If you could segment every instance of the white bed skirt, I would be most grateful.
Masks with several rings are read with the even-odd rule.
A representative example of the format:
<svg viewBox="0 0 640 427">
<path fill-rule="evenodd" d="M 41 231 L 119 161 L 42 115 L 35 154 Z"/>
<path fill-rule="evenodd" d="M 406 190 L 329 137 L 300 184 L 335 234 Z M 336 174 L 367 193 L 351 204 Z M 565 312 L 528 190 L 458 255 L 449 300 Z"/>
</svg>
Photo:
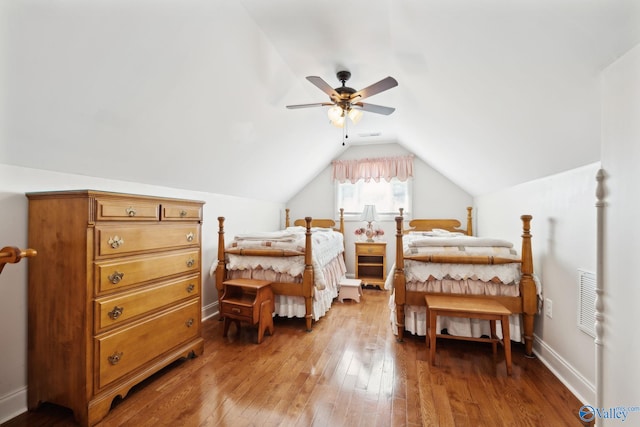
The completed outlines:
<svg viewBox="0 0 640 427">
<path fill-rule="evenodd" d="M 275 311 L 274 315 L 291 318 L 295 317 L 304 318 L 306 313 L 304 299 L 304 297 L 298 296 L 275 295 Z M 312 301 L 313 305 L 313 320 L 316 321 L 326 314 L 330 308 L 333 300 L 338 296 L 338 291 L 334 288 L 329 289 L 325 289 L 321 291 L 317 291 Z"/>
<path fill-rule="evenodd" d="M 345 276 L 346 272 L 346 266 L 341 254 L 328 263 L 323 269 L 321 273 L 315 272 L 315 274 L 323 274 L 325 286 L 324 289 L 315 288 L 312 303 L 313 310 L 312 319 L 316 321 L 325 315 L 331 307 L 333 301 L 338 295 L 338 285 L 341 278 Z M 303 296 L 275 295 L 275 310 L 274 315 L 290 318 L 296 317 L 300 318 L 304 318 L 306 314 L 304 299 Z M 262 280 L 294 282 L 294 278 L 284 273 L 277 273 L 269 269 L 265 270 L 261 269 L 253 270 L 248 269 L 244 270 L 229 270 L 229 278 L 250 278 Z"/>
<path fill-rule="evenodd" d="M 438 316 L 437 320 L 436 329 L 439 333 L 444 329 L 451 335 L 470 337 L 490 336 L 490 326 L 488 320 L 472 319 L 442 316 Z M 422 336 L 426 336 L 426 307 L 422 306 L 417 306 L 405 305 L 405 330 L 415 335 Z M 510 315 L 510 336 L 512 341 L 520 342 L 524 342 L 521 318 L 518 314 Z M 394 299 L 395 295 L 392 293 L 389 300 L 390 316 L 390 320 L 393 332 L 396 336 L 398 333 L 398 329 L 396 313 L 396 307 Z M 502 339 L 502 329 L 500 323 L 496 321 L 496 334 Z"/>
</svg>

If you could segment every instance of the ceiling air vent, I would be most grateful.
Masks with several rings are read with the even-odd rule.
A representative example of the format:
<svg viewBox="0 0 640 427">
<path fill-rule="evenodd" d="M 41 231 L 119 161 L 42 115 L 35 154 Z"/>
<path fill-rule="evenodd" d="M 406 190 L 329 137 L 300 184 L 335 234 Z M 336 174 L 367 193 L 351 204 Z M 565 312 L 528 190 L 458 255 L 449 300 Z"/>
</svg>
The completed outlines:
<svg viewBox="0 0 640 427">
<path fill-rule="evenodd" d="M 594 273 L 578 269 L 579 280 L 578 285 L 578 327 L 584 332 L 595 338 L 595 310 L 596 288 L 596 277 Z"/>
</svg>

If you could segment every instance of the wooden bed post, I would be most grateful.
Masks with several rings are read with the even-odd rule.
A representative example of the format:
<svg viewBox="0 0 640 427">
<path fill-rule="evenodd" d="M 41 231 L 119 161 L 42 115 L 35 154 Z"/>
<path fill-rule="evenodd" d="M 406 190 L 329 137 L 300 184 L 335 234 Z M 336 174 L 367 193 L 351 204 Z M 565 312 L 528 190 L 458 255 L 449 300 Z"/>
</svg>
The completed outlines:
<svg viewBox="0 0 640 427">
<path fill-rule="evenodd" d="M 217 255 L 218 261 L 216 266 L 215 275 L 216 286 L 218 297 L 219 309 L 222 307 L 220 302 L 224 288 L 223 282 L 225 281 L 226 271 L 225 251 L 224 232 L 224 217 L 218 217 L 219 226 L 218 237 L 218 248 Z"/>
<path fill-rule="evenodd" d="M 344 208 L 340 208 L 339 227 L 339 229 L 340 233 L 344 235 Z"/>
<path fill-rule="evenodd" d="M 467 208 L 467 224 L 466 228 L 468 237 L 469 236 L 473 236 L 473 226 L 472 209 L 474 209 L 470 206 L 468 207 Z"/>
<path fill-rule="evenodd" d="M 527 356 L 532 357 L 534 325 L 534 318 L 537 312 L 537 297 L 536 286 L 533 277 L 533 263 L 531 243 L 530 224 L 532 217 L 531 215 L 522 215 L 521 218 L 523 224 L 522 245 L 522 250 L 521 254 L 522 258 L 521 270 L 522 276 L 520 282 L 520 292 L 522 297 L 523 305 L 522 309 L 524 326 L 525 352 Z"/>
<path fill-rule="evenodd" d="M 404 333 L 405 321 L 404 309 L 406 300 L 406 295 L 404 269 L 403 238 L 403 216 L 399 216 L 395 218 L 396 222 L 396 261 L 393 281 L 394 281 L 395 302 L 396 310 L 396 320 L 398 332 L 396 339 L 398 342 L 402 342 Z"/>
<path fill-rule="evenodd" d="M 311 227 L 312 217 L 305 217 L 306 228 L 305 239 L 305 265 L 302 282 L 303 292 L 305 303 L 305 312 L 306 328 L 309 333 L 312 329 L 312 319 L 313 308 L 312 304 L 313 300 L 314 284 L 314 276 L 312 258 L 312 238 Z"/>
<path fill-rule="evenodd" d="M 285 208 L 285 228 L 288 228 L 290 225 L 290 210 L 289 208 Z"/>
</svg>

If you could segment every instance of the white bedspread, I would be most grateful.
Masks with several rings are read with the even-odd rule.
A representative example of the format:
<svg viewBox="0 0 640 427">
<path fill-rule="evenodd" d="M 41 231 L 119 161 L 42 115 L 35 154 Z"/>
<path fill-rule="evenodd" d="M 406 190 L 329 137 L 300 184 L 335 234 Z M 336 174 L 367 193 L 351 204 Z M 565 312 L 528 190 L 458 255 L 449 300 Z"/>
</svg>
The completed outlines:
<svg viewBox="0 0 640 427">
<path fill-rule="evenodd" d="M 448 236 L 441 234 L 430 236 L 423 233 L 411 233 L 403 237 L 403 251 L 405 256 L 428 254 L 433 255 L 471 255 L 496 256 L 512 259 L 516 261 L 520 259 L 510 242 L 498 239 L 459 235 L 459 233 L 452 233 Z M 472 279 L 485 281 L 498 280 L 505 284 L 512 283 L 517 284 L 520 276 L 520 263 L 491 265 L 477 264 L 444 264 L 405 260 L 405 275 L 408 282 L 415 281 L 426 281 L 430 279 L 435 279 L 439 280 L 447 278 L 458 280 Z"/>
<path fill-rule="evenodd" d="M 470 264 L 446 264 L 430 263 L 411 260 L 405 260 L 404 272 L 407 290 L 431 292 L 517 296 L 519 292 L 518 286 L 521 275 L 520 263 L 492 265 Z M 403 236 L 403 251 L 405 256 L 425 254 L 470 255 L 497 256 L 516 260 L 520 259 L 510 242 L 498 239 L 467 236 L 444 232 L 417 232 Z M 444 328 L 454 335 L 478 337 L 489 333 L 488 322 L 471 319 L 453 318 L 442 316 L 438 318 L 437 330 Z M 426 307 L 406 305 L 405 310 L 405 329 L 413 334 L 426 335 Z M 395 265 L 391 268 L 385 284 L 385 289 L 392 290 L 389 305 L 391 313 L 390 318 L 395 335 L 397 333 L 396 315 L 395 311 L 393 274 L 395 269 Z M 512 341 L 522 341 L 520 315 L 511 315 L 510 320 Z M 541 284 L 534 275 L 539 298 L 541 294 Z M 502 283 L 494 283 L 497 279 Z M 498 327 L 498 336 L 501 332 Z"/>
<path fill-rule="evenodd" d="M 236 248 L 253 249 L 267 249 L 272 248 L 304 252 L 305 246 L 305 227 L 291 227 L 286 230 L 270 233 L 258 233 L 238 236 L 227 246 Z M 314 271 L 314 283 L 317 289 L 324 289 L 327 285 L 326 277 L 320 273 L 333 259 L 344 251 L 343 235 L 330 229 L 318 228 L 312 228 L 312 260 Z M 281 273 L 285 273 L 295 277 L 301 277 L 304 271 L 304 256 L 278 257 L 256 256 L 249 256 L 229 254 L 227 261 L 227 270 L 269 269 Z"/>
</svg>

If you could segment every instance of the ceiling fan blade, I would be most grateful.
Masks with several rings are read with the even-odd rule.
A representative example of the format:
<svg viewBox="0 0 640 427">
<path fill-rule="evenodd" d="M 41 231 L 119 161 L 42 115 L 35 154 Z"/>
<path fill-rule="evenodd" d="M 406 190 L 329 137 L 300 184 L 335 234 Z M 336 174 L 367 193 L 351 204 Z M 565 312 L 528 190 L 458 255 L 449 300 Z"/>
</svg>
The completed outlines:
<svg viewBox="0 0 640 427">
<path fill-rule="evenodd" d="M 307 108 L 314 107 L 327 106 L 331 106 L 335 104 L 331 103 L 325 102 L 323 103 L 319 103 L 303 104 L 291 105 L 287 105 L 286 108 L 291 109 Z"/>
<path fill-rule="evenodd" d="M 317 87 L 328 95 L 331 99 L 336 100 L 340 100 L 340 96 L 336 90 L 332 87 L 320 77 L 316 76 L 306 76 L 307 80 L 309 81 Z"/>
<path fill-rule="evenodd" d="M 352 94 L 350 98 L 351 100 L 360 101 L 366 98 L 377 94 L 381 92 L 392 88 L 398 85 L 398 82 L 394 78 L 390 77 L 386 77 L 378 82 L 371 85 Z"/>
<path fill-rule="evenodd" d="M 379 114 L 388 115 L 392 114 L 395 110 L 395 108 L 366 103 L 357 102 L 352 104 L 352 108 L 359 109 L 365 111 Z"/>
</svg>

